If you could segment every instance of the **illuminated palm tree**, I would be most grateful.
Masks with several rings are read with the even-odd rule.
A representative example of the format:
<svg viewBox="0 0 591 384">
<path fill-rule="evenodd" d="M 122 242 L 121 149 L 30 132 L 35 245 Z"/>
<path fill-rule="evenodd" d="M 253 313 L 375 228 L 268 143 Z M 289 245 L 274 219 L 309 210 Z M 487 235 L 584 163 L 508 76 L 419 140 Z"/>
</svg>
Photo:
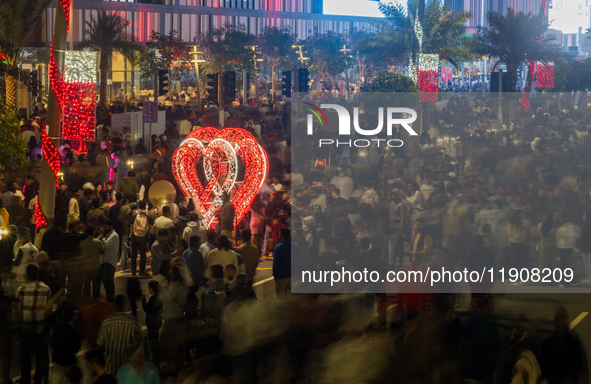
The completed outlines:
<svg viewBox="0 0 591 384">
<path fill-rule="evenodd" d="M 470 13 L 462 11 L 455 12 L 451 10 L 448 2 L 444 5 L 434 1 L 425 6 L 424 1 L 414 0 L 409 0 L 406 8 L 399 4 L 393 5 L 380 4 L 380 11 L 384 14 L 385 20 L 381 22 L 377 33 L 358 33 L 355 44 L 355 50 L 366 57 L 369 63 L 375 66 L 386 66 L 396 64 L 403 65 L 410 60 L 417 66 L 418 54 L 438 54 L 441 60 L 446 60 L 457 67 L 465 60 L 469 60 L 474 56 L 477 45 L 475 40 L 469 33 L 465 33 L 464 23 L 470 18 Z M 420 29 L 415 28 L 415 23 L 417 16 L 422 20 Z"/>
<path fill-rule="evenodd" d="M 498 59 L 497 64 L 502 63 L 507 66 L 507 71 L 515 75 L 521 63 L 527 63 L 531 61 L 539 61 L 544 63 L 555 62 L 562 63 L 566 55 L 562 47 L 553 43 L 554 37 L 545 35 L 549 25 L 543 16 L 534 15 L 530 12 L 526 14 L 522 12 L 516 13 L 513 9 L 509 8 L 506 16 L 495 12 L 489 12 L 488 17 L 490 28 L 482 29 L 479 37 L 480 53 L 485 54 Z M 517 77 L 513 75 L 512 80 L 514 90 Z"/>
</svg>

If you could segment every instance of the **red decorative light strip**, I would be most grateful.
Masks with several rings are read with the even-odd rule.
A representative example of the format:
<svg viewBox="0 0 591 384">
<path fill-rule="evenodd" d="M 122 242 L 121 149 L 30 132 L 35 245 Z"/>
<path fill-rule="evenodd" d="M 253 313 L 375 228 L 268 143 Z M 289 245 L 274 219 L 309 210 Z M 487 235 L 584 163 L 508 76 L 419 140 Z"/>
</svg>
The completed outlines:
<svg viewBox="0 0 591 384">
<path fill-rule="evenodd" d="M 75 82 L 70 82 L 64 81 L 63 75 L 57 65 L 55 59 L 52 42 L 51 48 L 49 74 L 52 89 L 55 93 L 62 112 L 62 124 L 61 135 L 64 139 L 81 140 L 94 140 L 95 136 L 95 130 L 96 82 L 87 81 Z"/>
<path fill-rule="evenodd" d="M 66 22 L 66 29 L 69 34 L 69 30 L 70 12 L 72 0 L 60 0 L 59 2 L 65 14 Z"/>
<path fill-rule="evenodd" d="M 544 88 L 554 88 L 554 74 L 555 68 L 554 64 L 548 64 L 546 65 L 542 64 L 538 64 L 537 69 L 536 79 L 537 83 L 537 87 Z"/>
<path fill-rule="evenodd" d="M 51 169 L 55 176 L 56 182 L 56 188 L 58 184 L 58 176 L 57 176 L 60 171 L 61 165 L 61 158 L 57 149 L 46 134 L 44 126 L 41 137 L 43 156 L 47 161 Z"/>
<path fill-rule="evenodd" d="M 96 82 L 64 82 L 63 98 L 64 102 L 62 106 L 62 135 L 64 139 L 83 140 L 94 140 L 95 114 L 96 86 Z"/>
<path fill-rule="evenodd" d="M 231 199 L 235 209 L 234 229 L 249 210 L 250 206 L 268 173 L 268 161 L 266 153 L 250 133 L 243 129 L 237 128 L 228 128 L 221 130 L 211 127 L 197 129 L 191 132 L 173 155 L 172 169 L 176 180 L 186 197 L 192 197 L 203 217 L 207 229 L 214 229 L 218 224 L 215 217 L 222 205 L 220 194 L 227 191 L 234 195 Z M 245 168 L 243 182 L 236 181 L 237 168 L 236 157 L 240 158 Z M 203 167 L 207 184 L 203 185 L 198 177 L 197 164 L 203 157 Z M 223 181 L 221 187 L 217 180 Z"/>
<path fill-rule="evenodd" d="M 528 75 L 526 79 L 526 83 L 523 91 L 522 100 L 522 104 L 526 112 L 530 111 L 529 110 L 530 106 L 528 99 L 528 94 L 530 93 L 536 74 L 535 61 L 530 61 L 528 65 Z M 547 0 L 542 0 L 540 6 L 540 13 L 543 17 L 546 13 L 548 2 Z M 541 36 L 539 35 L 535 37 L 538 44 L 539 44 L 541 40 Z"/>
<path fill-rule="evenodd" d="M 525 111 L 528 112 L 530 108 L 530 104 L 528 100 L 528 96 L 529 92 L 531 89 L 531 85 L 530 81 L 533 82 L 534 76 L 535 78 L 536 65 L 534 61 L 530 61 L 528 64 L 528 76 L 526 82 L 526 86 L 523 91 L 522 99 L 521 101 Z M 530 75 L 531 75 L 531 79 L 530 80 Z"/>
<path fill-rule="evenodd" d="M 421 102 L 436 102 L 438 97 L 438 71 L 432 70 L 418 70 L 418 80 L 419 92 L 422 92 Z"/>
<path fill-rule="evenodd" d="M 37 202 L 35 208 L 35 226 L 37 230 L 48 226 L 48 223 L 46 217 L 42 211 L 40 207 L 40 205 L 38 201 Z"/>
<path fill-rule="evenodd" d="M 50 60 L 49 71 L 51 86 L 58 100 L 62 114 L 61 136 L 65 139 L 82 140 L 94 140 L 95 113 L 96 93 L 96 82 L 66 82 L 60 70 L 57 66 L 54 54 L 53 42 L 52 41 L 50 52 Z M 58 0 L 65 14 L 66 22 L 66 30 L 72 39 L 69 29 L 70 13 L 72 0 Z"/>
</svg>

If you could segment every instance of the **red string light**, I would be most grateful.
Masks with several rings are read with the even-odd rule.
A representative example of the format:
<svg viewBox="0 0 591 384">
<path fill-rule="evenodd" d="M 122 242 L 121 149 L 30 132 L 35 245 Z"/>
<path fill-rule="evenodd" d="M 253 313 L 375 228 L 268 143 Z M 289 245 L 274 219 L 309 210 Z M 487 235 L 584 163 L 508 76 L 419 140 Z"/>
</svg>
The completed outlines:
<svg viewBox="0 0 591 384">
<path fill-rule="evenodd" d="M 527 88 L 526 86 L 523 91 L 522 100 L 521 98 L 522 105 L 524 108 L 525 112 L 528 112 L 530 108 L 530 104 L 528 100 L 528 93 L 530 92 L 526 92 Z M 535 77 L 536 66 L 534 61 L 530 61 L 528 64 L 528 77 L 529 79 L 529 74 L 534 74 Z"/>
<path fill-rule="evenodd" d="M 50 167 L 55 176 L 56 182 L 56 187 L 58 184 L 58 176 L 57 176 L 60 171 L 61 165 L 61 158 L 57 149 L 46 134 L 44 126 L 41 137 L 43 155 Z"/>
<path fill-rule="evenodd" d="M 79 140 L 95 140 L 95 131 L 96 87 L 96 82 L 92 81 L 65 81 L 62 73 L 56 62 L 54 52 L 53 41 L 50 48 L 50 57 L 49 74 L 51 86 L 58 100 L 62 114 L 61 135 L 64 139 Z M 67 22 L 70 16 L 69 10 L 71 0 L 61 0 L 60 3 L 65 10 Z"/>
<path fill-rule="evenodd" d="M 434 70 L 418 70 L 418 80 L 419 92 L 422 92 L 422 96 L 421 101 L 426 102 L 437 102 L 438 84 L 438 72 Z"/>
<path fill-rule="evenodd" d="M 64 104 L 62 106 L 62 135 L 64 139 L 83 140 L 94 140 L 95 112 L 96 82 L 91 82 L 86 81 L 82 82 L 64 82 L 63 97 Z"/>
<path fill-rule="evenodd" d="M 40 205 L 38 201 L 37 202 L 35 208 L 35 226 L 37 230 L 48 226 L 48 223 L 46 217 L 42 211 L 40 207 Z"/>
<path fill-rule="evenodd" d="M 69 28 L 70 12 L 72 0 L 60 0 L 59 2 L 65 14 L 66 22 L 66 29 L 69 34 Z"/>
<path fill-rule="evenodd" d="M 542 64 L 538 64 L 537 69 L 537 78 L 536 76 L 537 83 L 537 87 L 544 88 L 554 88 L 554 72 L 555 68 L 554 64 L 548 64 L 546 65 Z"/>
<path fill-rule="evenodd" d="M 237 128 L 228 128 L 221 130 L 212 127 L 198 128 L 191 132 L 173 155 L 172 170 L 177 181 L 185 196 L 193 198 L 204 219 L 206 228 L 212 229 L 218 226 L 214 216 L 222 206 L 220 193 L 231 192 L 232 196 L 231 201 L 235 209 L 234 229 L 249 210 L 250 206 L 268 173 L 268 161 L 266 153 L 250 133 L 243 129 Z M 196 165 L 202 157 L 207 184 L 204 186 L 198 177 Z M 244 166 L 244 179 L 236 182 L 237 166 L 236 158 L 239 158 Z M 221 187 L 217 180 L 223 181 Z"/>
</svg>

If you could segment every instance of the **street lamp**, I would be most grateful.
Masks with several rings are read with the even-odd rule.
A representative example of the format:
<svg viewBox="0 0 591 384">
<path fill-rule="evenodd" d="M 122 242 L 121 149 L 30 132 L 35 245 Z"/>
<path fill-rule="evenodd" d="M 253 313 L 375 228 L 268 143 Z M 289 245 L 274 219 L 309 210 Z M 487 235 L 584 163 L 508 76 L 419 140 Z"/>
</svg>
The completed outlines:
<svg viewBox="0 0 591 384">
<path fill-rule="evenodd" d="M 255 98 L 257 109 L 259 105 L 258 82 L 258 67 L 257 62 L 262 62 L 263 60 L 262 58 L 258 58 L 257 55 L 256 46 L 252 45 L 253 46 L 246 46 L 246 48 L 251 48 L 254 61 L 255 69 L 254 67 L 255 90 Z M 248 92 L 246 88 L 247 88 L 247 83 L 246 81 L 247 73 L 245 69 L 243 72 L 243 91 L 244 89 L 243 96 L 243 105 L 246 105 L 247 101 Z"/>
<path fill-rule="evenodd" d="M 196 89 L 198 109 L 200 113 L 202 110 L 200 83 L 199 63 L 206 61 L 202 59 L 199 59 L 199 55 L 204 53 L 199 51 L 198 45 L 193 45 L 190 54 L 194 56 L 191 62 L 195 64 L 196 80 Z"/>
<path fill-rule="evenodd" d="M 128 160 L 127 163 L 127 165 L 130 170 L 133 169 L 134 162 L 132 161 L 134 160 Z"/>
<path fill-rule="evenodd" d="M 299 56 L 298 60 L 303 63 L 304 62 L 308 60 L 309 60 L 309 58 L 303 56 L 303 52 L 302 49 L 303 45 L 292 45 L 292 48 L 297 48 L 296 54 L 299 54 Z"/>
<path fill-rule="evenodd" d="M 305 65 L 305 61 L 309 60 L 309 57 L 305 57 L 304 58 L 302 49 L 303 45 L 292 45 L 292 49 L 293 48 L 297 49 L 295 53 L 299 55 L 298 60 L 302 65 Z M 299 83 L 298 68 L 296 67 L 294 71 L 294 88 L 299 91 Z"/>
<path fill-rule="evenodd" d="M 349 69 L 348 66 L 345 72 L 346 82 L 346 94 L 345 92 L 346 100 L 350 99 L 349 98 Z M 350 55 L 348 55 L 348 52 L 351 52 L 351 49 L 348 49 L 345 44 L 341 50 L 340 48 L 340 52 L 342 52 L 345 58 L 349 56 L 350 58 Z"/>
</svg>

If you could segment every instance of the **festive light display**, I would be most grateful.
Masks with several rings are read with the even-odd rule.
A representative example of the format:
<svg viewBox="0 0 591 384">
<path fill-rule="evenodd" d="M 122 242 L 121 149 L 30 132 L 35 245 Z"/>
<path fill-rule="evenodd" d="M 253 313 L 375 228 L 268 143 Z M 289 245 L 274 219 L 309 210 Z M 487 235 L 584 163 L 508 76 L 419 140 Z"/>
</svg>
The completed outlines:
<svg viewBox="0 0 591 384">
<path fill-rule="evenodd" d="M 530 107 L 530 104 L 528 100 L 528 96 L 531 90 L 532 85 L 536 75 L 536 66 L 534 61 L 530 61 L 528 64 L 528 74 L 526 80 L 525 86 L 523 89 L 523 93 L 521 101 L 525 111 L 528 112 Z M 543 16 L 546 15 L 547 8 L 548 4 L 548 0 L 542 0 L 540 6 L 540 12 L 539 14 Z M 541 39 L 541 36 L 537 34 L 536 39 L 537 43 L 540 43 Z"/>
<path fill-rule="evenodd" d="M 63 76 L 56 63 L 52 44 L 50 59 L 50 77 L 52 88 L 55 92 L 62 111 L 62 135 L 63 139 L 82 140 L 94 140 L 96 85 L 97 54 L 93 52 L 74 52 L 68 51 L 64 52 L 65 70 Z"/>
<path fill-rule="evenodd" d="M 65 139 L 80 140 L 94 140 L 96 85 L 97 54 L 93 52 L 76 52 L 68 51 L 64 52 L 64 73 L 57 67 L 52 42 L 50 52 L 50 61 L 49 70 L 51 89 L 55 92 L 62 114 L 61 136 Z M 59 0 L 65 14 L 67 29 L 67 33 L 69 33 L 70 8 L 72 0 Z"/>
<path fill-rule="evenodd" d="M 62 111 L 63 120 L 62 125 L 62 135 L 64 139 L 83 140 L 94 140 L 95 112 L 96 82 L 87 83 L 79 82 L 75 83 L 66 83 L 63 100 Z"/>
<path fill-rule="evenodd" d="M 522 105 L 526 113 L 527 112 L 528 112 L 530 108 L 530 104 L 528 100 L 528 95 L 529 93 L 528 86 L 527 82 L 530 81 L 530 74 L 532 76 L 531 81 L 533 81 L 533 77 L 535 73 L 536 69 L 536 65 L 535 61 L 530 61 L 528 64 L 528 76 L 526 82 L 526 87 L 524 87 L 524 88 L 521 100 Z M 531 85 L 529 85 L 530 90 L 531 89 Z"/>
<path fill-rule="evenodd" d="M 537 86 L 541 88 L 554 88 L 554 72 L 555 68 L 554 63 L 549 63 L 546 65 L 540 63 L 537 66 L 537 71 L 536 76 Z"/>
<path fill-rule="evenodd" d="M 38 201 L 37 202 L 35 208 L 35 226 L 37 230 L 48 226 L 48 223 L 46 218 L 40 207 L 40 205 Z"/>
<path fill-rule="evenodd" d="M 72 0 L 60 0 L 59 2 L 65 14 L 66 22 L 66 30 L 68 34 L 69 32 L 69 28 L 70 12 Z"/>
<path fill-rule="evenodd" d="M 61 158 L 57 149 L 46 134 L 44 126 L 43 128 L 41 138 L 42 144 L 42 148 L 44 159 L 46 159 L 51 169 L 55 176 L 56 180 L 56 187 L 58 184 L 58 173 L 60 172 L 61 162 Z"/>
<path fill-rule="evenodd" d="M 98 60 L 97 52 L 81 51 L 64 51 L 64 81 L 69 82 L 89 82 L 96 81 Z"/>
<path fill-rule="evenodd" d="M 437 102 L 438 84 L 439 56 L 435 54 L 419 54 L 419 66 L 417 76 L 417 83 L 419 86 L 419 91 L 423 93 L 422 96 L 421 101 L 426 102 Z"/>
<path fill-rule="evenodd" d="M 223 205 L 221 198 L 222 193 L 230 193 L 235 212 L 234 223 L 234 229 L 244 217 L 268 173 L 268 160 L 265 152 L 250 133 L 243 129 L 237 128 L 228 128 L 221 130 L 211 127 L 207 127 L 193 130 L 175 152 L 173 156 L 172 168 L 174 176 L 185 196 L 193 198 L 203 218 L 204 226 L 208 229 L 214 229 L 218 225 L 216 214 Z M 207 185 L 202 184 L 198 176 L 197 167 L 201 159 Z M 237 181 L 239 158 L 244 166 L 244 177 L 243 181 Z"/>
<path fill-rule="evenodd" d="M 421 101 L 426 102 L 437 102 L 438 83 L 439 55 L 433 54 L 424 54 L 420 53 L 418 59 L 418 69 L 411 60 L 408 69 L 409 73 L 408 74 L 419 87 L 419 92 L 422 92 L 422 96 Z M 414 32 L 419 44 L 419 53 L 422 49 L 422 46 L 424 35 L 423 29 L 419 19 L 418 9 L 417 11 L 413 25 Z"/>
<path fill-rule="evenodd" d="M 438 72 L 433 70 L 427 71 L 419 70 L 418 79 L 419 91 L 422 92 L 422 96 L 421 101 L 426 102 L 436 102 L 438 97 L 437 95 L 438 91 Z"/>
<path fill-rule="evenodd" d="M 415 17 L 415 21 L 413 25 L 413 30 L 414 28 L 415 35 L 419 43 L 419 52 L 422 48 L 422 45 L 424 36 L 423 29 L 419 19 L 419 13 L 418 8 Z"/>
</svg>

